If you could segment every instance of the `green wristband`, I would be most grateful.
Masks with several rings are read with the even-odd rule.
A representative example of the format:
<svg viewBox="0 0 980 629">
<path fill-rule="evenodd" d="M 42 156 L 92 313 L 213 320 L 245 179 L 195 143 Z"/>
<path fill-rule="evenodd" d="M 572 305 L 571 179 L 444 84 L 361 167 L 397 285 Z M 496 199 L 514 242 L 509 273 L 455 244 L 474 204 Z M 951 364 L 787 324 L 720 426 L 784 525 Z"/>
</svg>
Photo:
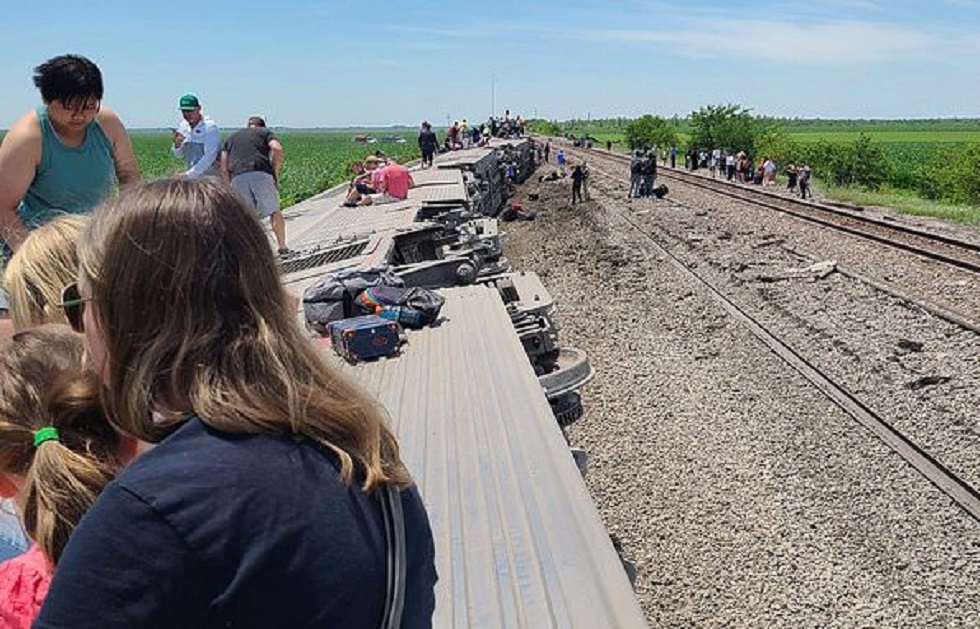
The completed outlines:
<svg viewBox="0 0 980 629">
<path fill-rule="evenodd" d="M 41 444 L 47 441 L 59 441 L 59 434 L 57 428 L 50 426 L 43 427 L 34 433 L 34 446 L 37 447 Z"/>
</svg>

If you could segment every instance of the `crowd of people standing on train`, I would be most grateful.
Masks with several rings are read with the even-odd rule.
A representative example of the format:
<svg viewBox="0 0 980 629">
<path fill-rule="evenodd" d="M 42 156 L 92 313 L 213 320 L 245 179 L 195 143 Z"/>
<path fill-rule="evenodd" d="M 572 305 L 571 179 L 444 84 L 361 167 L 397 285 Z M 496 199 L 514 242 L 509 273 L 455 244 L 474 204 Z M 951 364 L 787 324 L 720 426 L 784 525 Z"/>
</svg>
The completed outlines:
<svg viewBox="0 0 980 629">
<path fill-rule="evenodd" d="M 177 100 L 183 121 L 173 129 L 172 152 L 186 167 L 178 176 L 142 183 L 128 134 L 118 115 L 102 105 L 102 73 L 92 60 L 64 54 L 37 66 L 34 78 L 43 104 L 14 123 L 0 145 L 0 231 L 4 252 L 4 300 L 0 308 L 0 456 L 0 627 L 15 629 L 30 627 L 168 627 L 431 626 L 436 578 L 433 541 L 425 508 L 377 403 L 329 368 L 300 328 L 261 218 L 269 216 L 274 230 L 282 147 L 257 116 L 224 143 L 194 93 Z M 402 558 L 393 565 L 391 537 L 395 529 Z M 275 233 L 280 255 L 285 242 Z"/>
<path fill-rule="evenodd" d="M 523 137 L 527 131 L 527 121 L 521 116 L 512 117 L 508 108 L 502 116 L 492 116 L 486 121 L 482 123 L 470 123 L 467 119 L 455 120 L 447 127 L 442 147 L 443 151 L 461 150 L 474 147 L 487 146 L 491 138 L 500 138 L 509 139 Z M 423 139 L 427 148 L 432 145 L 428 133 L 431 132 L 431 124 L 426 121 L 422 125 L 419 136 L 419 146 L 423 153 L 423 164 L 425 164 L 425 155 L 423 147 Z"/>
</svg>

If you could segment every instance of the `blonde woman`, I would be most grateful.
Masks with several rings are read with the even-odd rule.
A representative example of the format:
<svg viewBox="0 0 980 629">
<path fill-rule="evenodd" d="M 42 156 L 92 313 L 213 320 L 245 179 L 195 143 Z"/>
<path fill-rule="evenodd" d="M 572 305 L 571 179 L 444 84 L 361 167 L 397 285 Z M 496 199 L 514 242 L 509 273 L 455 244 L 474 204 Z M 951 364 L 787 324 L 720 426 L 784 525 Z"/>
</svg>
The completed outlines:
<svg viewBox="0 0 980 629">
<path fill-rule="evenodd" d="M 4 270 L 3 282 L 9 297 L 9 311 L 12 319 L 3 321 L 11 326 L 1 335 L 7 339 L 16 331 L 47 323 L 66 323 L 64 312 L 60 306 L 62 289 L 76 279 L 78 266 L 77 243 L 87 219 L 83 216 L 67 215 L 55 219 L 30 233 Z M 0 497 L 0 561 L 25 552 L 28 541 L 24 534 L 12 500 Z"/>
<path fill-rule="evenodd" d="M 87 220 L 86 216 L 64 215 L 36 229 L 29 234 L 16 254 L 9 261 L 4 271 L 3 280 L 8 297 L 11 317 L 16 331 L 45 323 L 67 323 L 61 304 L 61 294 L 65 287 L 75 281 L 79 263 L 77 249 L 77 244 Z"/>
<path fill-rule="evenodd" d="M 26 553 L 0 564 L 0 627 L 7 629 L 28 629 L 39 611 L 56 565 L 71 533 L 101 491 L 135 453 L 135 440 L 121 437 L 108 422 L 99 398 L 100 383 L 82 369 L 83 340 L 66 326 L 47 325 L 20 332 L 0 348 L 0 496 L 18 498 L 27 532 L 35 544 Z"/>
<path fill-rule="evenodd" d="M 260 223 L 230 189 L 210 180 L 170 179 L 133 187 L 97 210 L 80 243 L 80 281 L 64 295 L 69 319 L 85 336 L 89 359 L 103 379 L 108 417 L 124 434 L 160 443 L 131 464 L 102 494 L 67 545 L 36 627 L 364 627 L 379 627 L 386 614 L 388 548 L 383 510 L 377 496 L 394 488 L 404 515 L 405 588 L 401 627 L 429 627 L 434 606 L 434 547 L 425 510 L 376 403 L 328 368 L 301 330 L 281 284 L 274 257 Z"/>
</svg>

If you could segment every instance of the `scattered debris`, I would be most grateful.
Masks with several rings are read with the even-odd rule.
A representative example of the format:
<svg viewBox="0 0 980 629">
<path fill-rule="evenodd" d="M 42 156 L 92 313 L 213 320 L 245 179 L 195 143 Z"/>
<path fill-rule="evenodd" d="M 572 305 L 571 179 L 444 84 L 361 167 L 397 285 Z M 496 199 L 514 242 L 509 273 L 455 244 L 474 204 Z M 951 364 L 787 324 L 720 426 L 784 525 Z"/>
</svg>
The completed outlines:
<svg viewBox="0 0 980 629">
<path fill-rule="evenodd" d="M 924 376 L 915 380 L 905 384 L 905 388 L 912 390 L 920 390 L 926 387 L 943 384 L 951 380 L 951 377 L 945 376 L 930 375 L 928 376 Z"/>
<path fill-rule="evenodd" d="M 824 279 L 831 274 L 836 271 L 836 261 L 830 260 L 817 263 L 802 269 L 789 269 L 775 274 L 758 276 L 755 280 L 765 283 L 805 278 L 809 277 L 814 280 Z"/>
<path fill-rule="evenodd" d="M 898 341 L 897 345 L 899 349 L 910 352 L 921 352 L 923 349 L 923 343 L 906 339 L 902 339 Z"/>
<path fill-rule="evenodd" d="M 820 262 L 803 269 L 804 273 L 812 276 L 818 279 L 823 279 L 832 273 L 836 271 L 836 261 L 829 260 Z"/>
</svg>

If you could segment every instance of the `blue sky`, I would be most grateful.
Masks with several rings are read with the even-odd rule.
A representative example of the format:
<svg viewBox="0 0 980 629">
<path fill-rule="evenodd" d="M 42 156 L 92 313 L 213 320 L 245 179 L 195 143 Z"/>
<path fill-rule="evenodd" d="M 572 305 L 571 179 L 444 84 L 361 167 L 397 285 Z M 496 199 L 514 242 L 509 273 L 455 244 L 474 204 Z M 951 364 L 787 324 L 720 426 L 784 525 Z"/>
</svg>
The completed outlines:
<svg viewBox="0 0 980 629">
<path fill-rule="evenodd" d="M 185 90 L 199 93 L 206 113 L 228 128 L 240 125 L 255 112 L 274 125 L 315 126 L 417 124 L 423 117 L 443 125 L 447 118 L 485 119 L 492 108 L 555 119 L 687 113 L 705 104 L 736 102 L 768 115 L 810 117 L 980 117 L 980 0 L 648 1 L 602 2 L 598 0 L 460 2 L 379 0 L 374 2 L 283 0 L 278 3 L 90 0 L 86 2 L 0 2 L 5 27 L 0 67 L 0 129 L 41 101 L 31 82 L 32 67 L 54 55 L 75 51 L 99 63 L 106 83 L 105 103 L 117 110 L 130 127 L 165 127 L 177 120 L 176 100 Z"/>
</svg>

